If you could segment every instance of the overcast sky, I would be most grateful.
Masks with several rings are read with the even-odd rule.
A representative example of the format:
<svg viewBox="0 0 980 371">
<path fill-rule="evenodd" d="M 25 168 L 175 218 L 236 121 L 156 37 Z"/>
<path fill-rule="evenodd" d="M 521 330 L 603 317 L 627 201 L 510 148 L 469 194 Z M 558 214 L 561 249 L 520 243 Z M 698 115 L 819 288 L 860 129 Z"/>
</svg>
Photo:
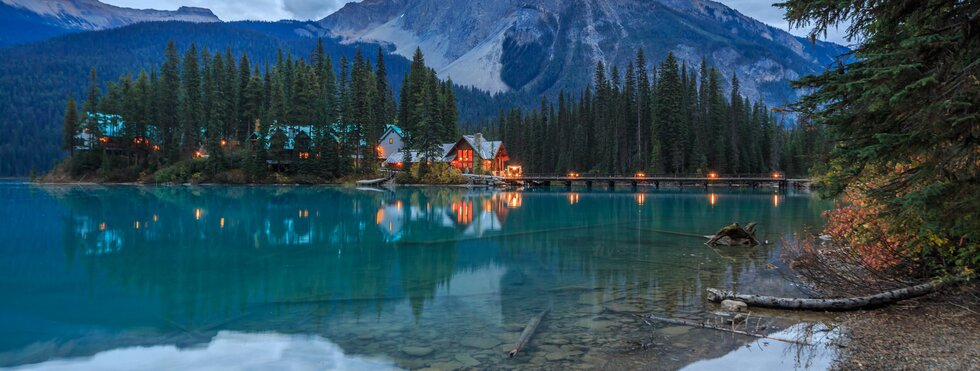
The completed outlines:
<svg viewBox="0 0 980 371">
<path fill-rule="evenodd" d="M 283 19 L 315 20 L 323 18 L 352 0 L 100 0 L 106 3 L 133 8 L 149 8 L 165 10 L 174 10 L 181 6 L 194 6 L 208 8 L 224 21 L 246 20 L 267 20 L 271 21 Z M 806 30 L 798 29 L 788 30 L 788 24 L 783 18 L 783 11 L 770 5 L 778 0 L 719 0 L 723 3 L 747 15 L 777 28 L 783 29 L 800 36 L 805 36 Z M 839 31 L 828 34 L 827 40 L 844 44 Z"/>
</svg>

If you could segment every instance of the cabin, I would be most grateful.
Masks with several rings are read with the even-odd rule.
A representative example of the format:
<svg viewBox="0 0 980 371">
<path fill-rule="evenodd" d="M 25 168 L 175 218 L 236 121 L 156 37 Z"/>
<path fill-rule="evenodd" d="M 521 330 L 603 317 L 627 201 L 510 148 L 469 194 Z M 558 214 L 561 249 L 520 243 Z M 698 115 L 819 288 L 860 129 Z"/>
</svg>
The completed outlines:
<svg viewBox="0 0 980 371">
<path fill-rule="evenodd" d="M 501 141 L 493 141 L 485 140 L 480 132 L 472 135 L 465 135 L 456 142 L 449 150 L 446 156 L 451 165 L 459 169 L 466 174 L 472 174 L 482 170 L 494 175 L 498 175 L 503 174 L 506 170 L 506 162 L 510 159 Z"/>
<path fill-rule="evenodd" d="M 129 154 L 139 152 L 159 151 L 159 134 L 155 127 L 147 124 L 140 134 L 137 128 L 127 125 L 120 115 L 95 112 L 86 112 L 81 124 L 82 130 L 75 134 L 73 148 L 78 151 L 100 150 L 122 154 Z"/>
<path fill-rule="evenodd" d="M 382 163 L 382 167 L 393 169 L 402 169 L 406 164 L 410 165 L 425 160 L 434 163 L 448 163 L 447 155 L 449 154 L 449 150 L 455 145 L 451 142 L 446 144 L 440 144 L 438 150 L 427 158 L 426 154 L 416 150 L 407 151 L 400 149 L 399 151 L 391 153 Z"/>
<path fill-rule="evenodd" d="M 393 153 L 401 151 L 405 144 L 404 133 L 400 127 L 389 124 L 380 138 L 376 149 L 378 154 L 378 159 L 388 159 Z"/>
</svg>

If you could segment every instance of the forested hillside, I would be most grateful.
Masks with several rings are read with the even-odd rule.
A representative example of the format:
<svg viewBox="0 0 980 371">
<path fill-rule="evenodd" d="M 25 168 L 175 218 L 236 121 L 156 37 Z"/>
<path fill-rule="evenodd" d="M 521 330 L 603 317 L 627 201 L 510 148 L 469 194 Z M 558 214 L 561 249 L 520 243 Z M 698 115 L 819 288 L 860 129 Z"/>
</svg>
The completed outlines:
<svg viewBox="0 0 980 371">
<path fill-rule="evenodd" d="M 179 52 L 183 53 L 193 42 L 200 48 L 225 51 L 229 47 L 235 56 L 247 51 L 253 63 L 263 68 L 266 62 L 273 62 L 279 50 L 298 55 L 307 55 L 317 43 L 314 37 L 320 28 L 311 22 L 245 22 L 200 24 L 176 22 L 144 23 L 106 31 L 72 34 L 37 43 L 0 50 L 0 128 L 5 134 L 0 137 L 0 176 L 27 175 L 31 170 L 44 171 L 63 158 L 60 132 L 65 103 L 69 95 L 81 97 L 87 85 L 89 70 L 95 67 L 101 82 L 115 79 L 128 72 L 143 69 L 151 71 L 163 61 L 163 47 L 169 39 L 174 41 Z M 326 52 L 336 61 L 345 55 L 352 59 L 359 44 L 343 45 L 331 39 L 324 39 Z M 409 63 L 403 57 L 388 58 L 387 68 L 395 83 L 393 88 L 396 92 Z M 364 46 L 372 51 L 378 47 Z"/>
<path fill-rule="evenodd" d="M 801 128 L 783 126 L 781 117 L 760 101 L 751 101 L 742 93 L 738 76 L 724 77 L 716 68 L 703 61 L 698 67 L 680 63 L 671 53 L 659 64 L 650 66 L 641 51 L 625 68 L 597 64 L 592 86 L 573 94 L 560 93 L 555 103 L 542 98 L 539 109 L 525 111 L 518 108 L 500 113 L 496 121 L 488 124 L 506 144 L 513 161 L 524 165 L 526 170 L 535 173 L 592 172 L 602 174 L 630 174 L 637 172 L 656 174 L 757 174 L 780 170 L 795 176 L 804 176 L 815 160 L 828 150 L 821 131 L 814 127 Z M 728 91 L 723 91 L 723 86 L 732 86 Z"/>
</svg>

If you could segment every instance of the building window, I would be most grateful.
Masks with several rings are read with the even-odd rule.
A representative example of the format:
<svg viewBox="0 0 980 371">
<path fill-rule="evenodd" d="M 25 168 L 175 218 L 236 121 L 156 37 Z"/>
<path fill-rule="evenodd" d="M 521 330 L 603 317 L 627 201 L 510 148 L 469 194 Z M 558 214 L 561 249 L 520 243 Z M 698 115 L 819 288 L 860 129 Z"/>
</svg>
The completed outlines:
<svg viewBox="0 0 980 371">
<path fill-rule="evenodd" d="M 393 144 L 393 138 L 389 138 L 388 142 L 390 143 L 388 144 Z"/>
<path fill-rule="evenodd" d="M 457 157 L 461 168 L 468 169 L 473 168 L 473 150 L 464 150 L 460 149 L 462 150 L 458 150 Z"/>
</svg>

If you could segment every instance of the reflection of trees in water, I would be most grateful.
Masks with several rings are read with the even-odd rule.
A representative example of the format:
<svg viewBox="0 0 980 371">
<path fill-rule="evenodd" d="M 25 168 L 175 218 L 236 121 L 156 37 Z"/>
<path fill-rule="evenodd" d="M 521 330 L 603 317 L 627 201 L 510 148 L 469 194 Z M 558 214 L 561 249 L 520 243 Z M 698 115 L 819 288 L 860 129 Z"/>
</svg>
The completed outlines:
<svg viewBox="0 0 980 371">
<path fill-rule="evenodd" d="M 100 190 L 82 187 L 52 191 L 69 212 L 65 225 L 65 258 L 85 267 L 91 278 L 102 272 L 113 281 L 159 301 L 166 316 L 195 323 L 246 312 L 248 304 L 316 300 L 336 315 L 351 313 L 359 318 L 366 310 L 381 314 L 387 299 L 405 298 L 418 318 L 440 289 L 448 285 L 458 270 L 503 263 L 509 267 L 502 280 L 504 310 L 526 304 L 509 305 L 508 299 L 544 303 L 551 299 L 542 290 L 568 282 L 586 281 L 611 299 L 655 299 L 666 315 L 700 305 L 705 287 L 726 286 L 764 267 L 767 255 L 744 251 L 729 261 L 700 246 L 703 241 L 640 232 L 637 228 L 699 232 L 716 226 L 692 227 L 697 220 L 722 221 L 750 217 L 771 220 L 761 226 L 782 232 L 792 219 L 812 211 L 793 206 L 792 199 L 782 200 L 777 212 L 762 194 L 759 210 L 745 210 L 723 194 L 712 207 L 702 194 L 662 197 L 652 193 L 641 199 L 630 193 L 583 193 L 572 199 L 561 193 L 500 193 L 443 188 L 403 189 L 396 192 L 365 192 L 336 188 L 308 187 L 111 187 Z M 509 321 L 526 321 L 526 315 L 503 313 Z"/>
</svg>

